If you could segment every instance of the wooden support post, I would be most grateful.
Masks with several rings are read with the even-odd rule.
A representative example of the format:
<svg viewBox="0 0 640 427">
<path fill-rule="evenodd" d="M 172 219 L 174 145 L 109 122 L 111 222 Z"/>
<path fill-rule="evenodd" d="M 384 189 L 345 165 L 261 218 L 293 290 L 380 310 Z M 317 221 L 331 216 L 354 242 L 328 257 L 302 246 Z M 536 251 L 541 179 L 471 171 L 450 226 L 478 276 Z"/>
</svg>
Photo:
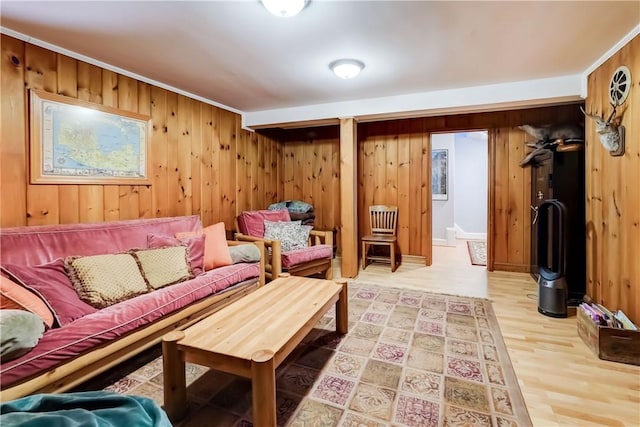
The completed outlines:
<svg viewBox="0 0 640 427">
<path fill-rule="evenodd" d="M 253 416 L 253 425 L 256 427 L 272 427 L 276 426 L 276 396 L 275 375 L 274 352 L 267 350 L 261 350 L 253 353 L 251 360 L 252 386 Z"/>
<path fill-rule="evenodd" d="M 348 287 L 346 279 L 339 279 L 335 281 L 342 286 L 342 290 L 340 292 L 339 298 L 336 304 L 336 331 L 341 334 L 345 334 L 348 333 Z"/>
<path fill-rule="evenodd" d="M 177 347 L 177 342 L 185 336 L 183 331 L 172 331 L 163 336 L 162 342 L 163 364 L 164 390 L 164 407 L 167 414 L 171 421 L 175 422 L 183 418 L 186 414 L 187 405 L 186 398 L 186 388 L 185 365 L 184 357 Z"/>
<path fill-rule="evenodd" d="M 357 186 L 357 123 L 355 118 L 340 118 L 340 186 L 341 216 L 341 273 L 343 277 L 354 278 L 358 273 L 358 250 Z"/>
</svg>

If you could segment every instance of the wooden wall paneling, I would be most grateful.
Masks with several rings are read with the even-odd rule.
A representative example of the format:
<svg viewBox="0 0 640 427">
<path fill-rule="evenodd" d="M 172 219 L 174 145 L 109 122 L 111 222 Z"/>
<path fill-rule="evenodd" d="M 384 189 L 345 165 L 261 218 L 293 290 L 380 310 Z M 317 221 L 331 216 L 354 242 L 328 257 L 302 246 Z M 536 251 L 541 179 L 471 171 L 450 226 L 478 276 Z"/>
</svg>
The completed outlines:
<svg viewBox="0 0 640 427">
<path fill-rule="evenodd" d="M 373 204 L 375 205 L 387 203 L 387 191 L 385 187 L 386 175 L 386 145 L 388 141 L 388 136 L 386 122 L 380 122 L 375 124 L 376 132 L 374 150 L 374 162 L 373 179 L 374 185 Z"/>
<path fill-rule="evenodd" d="M 191 99 L 182 95 L 178 95 L 178 112 L 177 116 L 178 122 L 177 147 L 177 165 L 178 215 L 188 215 L 192 214 L 192 178 L 191 174 L 192 156 L 192 118 L 194 113 Z"/>
<path fill-rule="evenodd" d="M 357 194 L 358 187 L 357 182 L 357 125 L 354 118 L 342 118 L 340 122 L 340 157 L 341 189 L 340 193 L 341 203 L 341 232 L 342 246 L 341 273 L 343 277 L 350 278 L 356 277 L 358 270 L 358 217 Z"/>
<path fill-rule="evenodd" d="M 138 196 L 138 218 L 148 218 L 153 217 L 152 208 L 153 203 L 152 200 L 152 185 L 144 185 L 140 186 L 137 186 Z M 137 101 L 138 105 L 137 109 L 139 113 L 151 117 L 151 85 L 143 82 L 137 82 L 137 89 L 138 97 Z M 152 138 L 155 131 L 153 128 L 153 121 L 150 135 L 148 135 L 147 143 L 149 146 L 147 153 L 149 157 L 147 164 L 149 168 L 147 172 L 153 183 L 153 177 L 154 151 L 151 145 Z"/>
<path fill-rule="evenodd" d="M 420 198 L 421 202 L 420 215 L 420 219 L 421 233 L 420 237 L 421 249 L 421 254 L 425 259 L 425 265 L 432 265 L 432 212 L 431 189 L 431 135 L 427 134 L 422 138 L 421 155 L 422 162 L 421 175 Z"/>
<path fill-rule="evenodd" d="M 257 159 L 254 159 L 253 167 L 255 180 L 252 186 L 252 200 L 254 201 L 253 210 L 261 206 L 268 207 L 272 202 L 270 201 L 268 188 L 272 186 L 269 180 L 269 173 L 265 166 L 266 158 L 270 153 L 270 145 L 263 136 L 256 133 L 251 133 L 252 143 L 255 139 L 255 145 L 257 153 Z"/>
<path fill-rule="evenodd" d="M 398 124 L 396 123 L 393 127 L 387 126 L 388 139 L 385 143 L 385 163 L 384 167 L 385 171 L 385 179 L 384 183 L 385 195 L 385 200 L 384 204 L 398 206 L 398 138 L 399 140 Z"/>
<path fill-rule="evenodd" d="M 360 149 L 359 154 L 362 158 L 362 168 L 357 172 L 360 178 L 360 182 L 358 188 L 358 195 L 362 202 L 359 206 L 358 211 L 360 219 L 359 223 L 359 236 L 370 234 L 370 227 L 369 206 L 374 205 L 375 183 L 374 179 L 375 173 L 375 148 L 376 144 L 375 135 L 374 124 L 369 123 L 364 126 L 360 126 L 359 129 L 364 129 L 362 137 L 359 144 Z"/>
<path fill-rule="evenodd" d="M 420 185 L 422 182 L 422 175 L 424 166 L 422 156 L 422 141 L 424 136 L 422 124 L 420 120 L 413 120 L 408 124 L 411 126 L 410 141 L 410 159 L 409 174 L 410 180 L 409 203 L 409 232 L 410 236 L 409 245 L 409 254 L 418 255 L 422 254 L 422 229 L 421 218 L 422 200 L 421 202 L 422 193 Z"/>
<path fill-rule="evenodd" d="M 212 111 L 213 117 L 213 126 L 211 138 L 211 155 L 210 159 L 211 165 L 211 213 L 212 223 L 217 223 L 223 220 L 222 215 L 222 200 L 223 194 L 221 177 L 223 172 L 222 168 L 221 153 L 224 151 L 225 147 L 221 139 L 221 114 L 222 110 L 214 106 Z"/>
<path fill-rule="evenodd" d="M 310 144 L 311 151 L 308 153 L 309 172 L 310 170 L 309 191 L 307 197 L 307 202 L 314 206 L 314 211 L 317 210 L 316 215 L 320 214 L 321 216 L 323 210 L 321 205 L 322 183 L 323 176 L 322 175 L 323 166 L 324 164 L 322 160 L 322 145 L 326 144 L 326 140 L 322 139 L 318 140 L 317 139 Z"/>
<path fill-rule="evenodd" d="M 74 98 L 77 98 L 77 60 L 64 55 L 57 55 L 57 92 L 62 95 Z M 79 222 L 79 185 L 66 184 L 58 186 L 59 194 L 60 217 L 59 219 L 60 223 L 75 223 Z"/>
<path fill-rule="evenodd" d="M 81 61 L 77 61 L 77 93 L 78 99 L 100 104 L 102 103 L 102 69 L 96 66 Z M 78 185 L 79 222 L 99 222 L 104 220 L 104 193 L 102 185 Z"/>
<path fill-rule="evenodd" d="M 293 195 L 294 187 L 294 175 L 295 171 L 294 164 L 294 154 L 293 150 L 294 144 L 292 143 L 284 143 L 282 146 L 282 155 L 283 171 L 282 176 L 283 196 L 283 200 L 287 199 Z"/>
<path fill-rule="evenodd" d="M 316 216 L 315 223 L 317 228 L 325 230 L 331 230 L 339 224 L 334 221 L 334 214 L 336 207 L 335 199 L 338 199 L 337 195 L 332 193 L 333 151 L 338 147 L 338 141 L 334 140 L 325 140 L 321 147 L 321 158 L 322 168 L 320 172 L 320 195 L 317 199 L 314 209 Z"/>
<path fill-rule="evenodd" d="M 250 156 L 247 151 L 248 147 L 248 141 L 243 132 L 237 135 L 236 144 L 237 156 L 236 169 L 237 182 L 235 190 L 236 192 L 235 196 L 237 204 L 236 206 L 239 212 L 246 210 L 251 210 L 247 207 L 250 205 L 250 190 L 246 187 L 246 183 L 251 181 L 250 172 L 250 167 L 247 162 L 250 162 Z"/>
<path fill-rule="evenodd" d="M 224 221 L 227 230 L 235 229 L 235 216 L 240 212 L 236 212 L 236 178 L 237 152 L 236 129 L 236 114 L 225 110 L 220 109 L 220 126 L 219 130 L 220 142 L 222 148 L 220 152 L 220 160 L 218 165 L 221 191 L 220 210 L 220 221 Z"/>
<path fill-rule="evenodd" d="M 300 144 L 296 144 L 293 148 L 294 156 L 294 191 L 291 199 L 304 201 L 309 191 L 308 188 L 310 181 L 310 165 L 307 165 L 308 161 L 305 157 L 305 149 L 304 144 L 308 143 L 305 141 Z"/>
<path fill-rule="evenodd" d="M 608 91 L 610 78 L 620 65 L 626 65 L 631 70 L 631 92 L 622 107 L 618 108 L 617 119 L 626 129 L 625 155 L 618 157 L 611 157 L 599 141 L 593 120 L 586 121 L 586 135 L 587 249 L 587 293 L 597 301 L 612 309 L 621 309 L 637 324 L 640 320 L 640 268 L 637 260 L 640 249 L 640 127 L 637 118 L 640 113 L 640 36 L 637 36 L 588 76 L 588 94 L 585 110 L 607 117 L 611 111 Z"/>
<path fill-rule="evenodd" d="M 522 271 L 529 271 L 529 245 L 524 243 L 529 242 L 530 232 L 530 226 L 527 222 L 530 202 L 530 179 L 526 179 L 525 175 L 531 176 L 530 169 L 520 167 L 519 163 L 524 156 L 525 134 L 517 128 L 509 128 L 508 133 L 508 155 L 509 188 L 507 213 L 508 217 L 508 263 L 523 269 Z"/>
<path fill-rule="evenodd" d="M 191 145 L 190 149 L 191 159 L 191 173 L 190 177 L 191 193 L 191 214 L 198 215 L 202 218 L 202 207 L 203 193 L 202 189 L 203 185 L 202 164 L 203 128 L 206 132 L 207 128 L 202 121 L 202 115 L 205 104 L 198 102 L 194 100 L 190 100 L 192 113 L 191 122 Z"/>
<path fill-rule="evenodd" d="M 242 132 L 248 135 L 251 152 L 250 150 L 251 158 L 250 171 L 251 179 L 249 189 L 249 206 L 251 210 L 262 209 L 266 209 L 268 206 L 264 192 L 260 193 L 259 188 L 260 181 L 264 183 L 264 174 L 260 167 L 260 144 L 258 134 L 254 132 L 250 132 L 246 130 L 242 130 Z M 241 123 L 239 119 L 237 123 Z"/>
<path fill-rule="evenodd" d="M 201 154 L 201 217 L 203 224 L 207 226 L 213 224 L 213 149 L 218 147 L 218 142 L 217 127 L 214 127 L 214 111 L 215 107 L 207 104 L 203 104 L 201 118 L 202 139 Z"/>
<path fill-rule="evenodd" d="M 104 210 L 104 220 L 107 221 L 120 220 L 120 186 L 116 185 L 105 185 L 103 188 L 104 200 L 103 204 Z M 104 69 L 102 75 L 102 89 L 103 105 L 118 108 L 118 76 L 115 72 Z"/>
<path fill-rule="evenodd" d="M 53 93 L 57 93 L 57 53 L 29 44 L 25 44 L 25 57 L 26 71 L 25 80 L 27 89 L 40 89 Z M 60 220 L 59 213 L 59 193 L 57 185 L 27 184 L 27 225 L 59 224 Z"/>
<path fill-rule="evenodd" d="M 178 116 L 178 102 L 179 95 L 171 92 L 167 92 L 167 147 L 168 195 L 168 216 L 178 216 L 183 214 L 183 194 L 180 183 L 180 157 L 179 153 L 180 143 L 180 132 Z"/>
<path fill-rule="evenodd" d="M 121 110 L 133 112 L 137 112 L 138 108 L 138 83 L 135 79 L 122 75 L 118 75 L 118 103 L 117 107 Z M 139 186 L 131 185 L 119 185 L 119 219 L 135 219 L 139 217 L 139 199 L 138 194 L 139 190 Z"/>
<path fill-rule="evenodd" d="M 397 171 L 398 179 L 398 220 L 397 229 L 399 250 L 400 254 L 409 254 L 409 243 L 411 239 L 409 227 L 410 205 L 410 190 L 411 186 L 410 175 L 410 164 L 411 160 L 410 153 L 411 153 L 410 122 L 406 120 L 399 121 Z"/>
<path fill-rule="evenodd" d="M 167 98 L 167 91 L 158 87 L 154 86 L 151 89 L 151 114 L 152 126 L 151 149 L 153 153 L 152 158 L 152 166 L 151 175 L 153 180 L 151 209 L 153 217 L 164 217 L 169 216 L 168 179 L 168 121 Z"/>
<path fill-rule="evenodd" d="M 487 245 L 487 271 L 494 271 L 495 254 L 495 238 L 493 235 L 495 228 L 496 214 L 495 216 L 496 196 L 496 189 L 495 185 L 496 181 L 496 169 L 495 165 L 496 159 L 496 151 L 497 129 L 488 129 L 488 145 L 487 149 L 488 153 L 488 197 L 487 206 L 488 210 Z"/>
<path fill-rule="evenodd" d="M 493 255 L 494 259 L 495 269 L 505 268 L 499 266 L 509 264 L 509 247 L 508 243 L 509 233 L 509 184 L 509 155 L 508 151 L 509 145 L 509 132 L 508 128 L 499 128 L 495 130 L 495 158 L 493 162 L 495 166 L 494 182 L 489 184 L 495 189 L 495 194 L 493 242 L 494 251 Z"/>
<path fill-rule="evenodd" d="M 341 172 L 340 165 L 341 160 L 340 153 L 340 141 L 337 137 L 332 144 L 332 149 L 331 154 L 332 158 L 331 165 L 331 180 L 329 197 L 333 203 L 333 209 L 332 222 L 326 225 L 338 230 L 337 231 L 334 239 L 334 243 L 337 247 L 337 251 L 341 251 L 341 229 L 340 225 L 341 211 L 340 184 L 340 176 Z M 356 149 L 356 156 L 358 155 L 357 148 Z M 357 222 L 363 222 L 361 220 Z"/>
<path fill-rule="evenodd" d="M 640 37 L 636 36 L 631 45 L 621 52 L 624 56 L 620 61 L 629 65 L 635 85 L 632 89 L 633 93 L 623 120 L 623 124 L 630 139 L 627 146 L 623 183 L 624 190 L 620 195 L 625 204 L 623 208 L 624 218 L 621 233 L 623 237 L 622 248 L 629 248 L 622 251 L 622 261 L 621 300 L 627 303 L 621 308 L 633 318 L 636 323 L 640 322 L 640 264 L 637 260 L 637 255 L 640 251 L 640 185 L 633 185 L 632 183 L 640 184 L 640 122 L 637 118 L 640 118 Z"/>
<path fill-rule="evenodd" d="M 2 95 L 0 103 L 0 138 L 2 142 L 0 146 L 0 177 L 2 196 L 3 200 L 0 204 L 0 226 L 5 227 L 27 225 L 27 184 L 28 180 L 27 169 L 27 146 L 26 142 L 27 128 L 26 111 L 24 107 L 26 103 L 24 84 L 26 63 L 25 59 L 24 44 L 16 39 L 0 34 L 0 45 L 2 61 L 0 65 L 0 91 Z"/>
</svg>

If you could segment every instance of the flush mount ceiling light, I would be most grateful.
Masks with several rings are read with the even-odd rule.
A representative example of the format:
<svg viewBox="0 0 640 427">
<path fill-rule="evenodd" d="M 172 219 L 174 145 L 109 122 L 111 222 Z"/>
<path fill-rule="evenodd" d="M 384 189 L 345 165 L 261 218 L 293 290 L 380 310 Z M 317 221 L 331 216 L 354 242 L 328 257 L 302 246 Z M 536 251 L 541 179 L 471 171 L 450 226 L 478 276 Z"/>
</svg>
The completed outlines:
<svg viewBox="0 0 640 427">
<path fill-rule="evenodd" d="M 260 0 L 260 1 L 266 9 L 274 15 L 281 17 L 292 17 L 296 15 L 302 11 L 307 4 L 308 4 L 309 0 Z"/>
<path fill-rule="evenodd" d="M 350 79 L 356 77 L 361 71 L 365 67 L 364 63 L 358 60 L 352 59 L 340 59 L 333 62 L 329 64 L 329 68 L 339 77 L 345 79 Z"/>
</svg>

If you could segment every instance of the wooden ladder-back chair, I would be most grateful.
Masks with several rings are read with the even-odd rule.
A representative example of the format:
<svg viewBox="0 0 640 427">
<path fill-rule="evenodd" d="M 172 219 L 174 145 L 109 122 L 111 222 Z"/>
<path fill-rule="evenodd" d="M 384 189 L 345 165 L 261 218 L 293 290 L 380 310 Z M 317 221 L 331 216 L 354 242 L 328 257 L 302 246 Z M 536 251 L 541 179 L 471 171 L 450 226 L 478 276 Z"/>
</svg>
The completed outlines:
<svg viewBox="0 0 640 427">
<path fill-rule="evenodd" d="M 362 267 L 364 270 L 370 261 L 378 261 L 389 262 L 391 266 L 392 273 L 397 269 L 396 256 L 397 234 L 396 235 L 397 221 L 397 214 L 398 210 L 397 206 L 374 205 L 369 207 L 370 225 L 371 234 L 366 236 L 362 237 Z M 375 254 L 369 255 L 369 246 L 389 246 L 389 257 Z"/>
</svg>

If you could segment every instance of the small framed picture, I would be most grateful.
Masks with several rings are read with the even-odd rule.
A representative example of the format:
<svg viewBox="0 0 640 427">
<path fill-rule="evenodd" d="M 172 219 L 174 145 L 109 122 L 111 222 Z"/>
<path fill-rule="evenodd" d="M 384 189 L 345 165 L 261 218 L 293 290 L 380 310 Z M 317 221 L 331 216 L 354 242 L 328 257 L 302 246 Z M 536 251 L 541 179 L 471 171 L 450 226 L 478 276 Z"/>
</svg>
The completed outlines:
<svg viewBox="0 0 640 427">
<path fill-rule="evenodd" d="M 448 200 L 448 149 L 432 149 L 432 200 Z"/>
</svg>

